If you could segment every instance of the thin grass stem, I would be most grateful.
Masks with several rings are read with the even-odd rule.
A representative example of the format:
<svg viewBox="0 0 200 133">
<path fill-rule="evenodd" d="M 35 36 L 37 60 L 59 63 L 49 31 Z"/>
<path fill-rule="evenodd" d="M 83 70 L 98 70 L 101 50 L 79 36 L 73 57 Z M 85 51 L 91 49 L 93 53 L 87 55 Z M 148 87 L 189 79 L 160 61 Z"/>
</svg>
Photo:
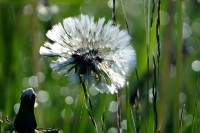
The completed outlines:
<svg viewBox="0 0 200 133">
<path fill-rule="evenodd" d="M 197 85 L 196 89 L 196 93 L 194 105 L 193 119 L 192 122 L 192 132 L 198 132 L 199 130 L 199 129 L 198 125 L 197 125 L 199 121 L 198 110 L 198 103 L 199 95 L 198 97 L 199 92 L 200 78 L 200 73 L 198 73 Z"/>
<path fill-rule="evenodd" d="M 132 129 L 131 126 L 132 128 L 131 123 L 132 123 L 131 120 L 131 116 L 130 107 L 130 103 L 129 99 L 130 101 L 129 96 L 129 90 L 127 86 L 126 89 L 126 112 L 127 126 L 127 133 L 131 133 L 134 132 L 130 129 Z"/>
<path fill-rule="evenodd" d="M 133 109 L 131 108 L 130 107 L 131 117 L 134 128 L 134 132 L 137 133 L 136 125 L 135 120 L 133 113 Z"/>
<path fill-rule="evenodd" d="M 77 132 L 77 130 L 80 125 L 78 124 L 81 124 L 80 121 L 83 108 L 84 97 L 84 93 L 83 90 L 82 90 L 79 95 L 76 109 L 75 113 L 74 117 L 75 115 L 73 122 L 72 128 L 72 132 Z"/>
<path fill-rule="evenodd" d="M 154 119 L 154 133 L 157 133 L 158 129 L 158 119 L 157 104 L 157 89 L 156 91 L 157 85 L 157 75 L 156 77 L 157 73 L 156 75 L 157 70 L 156 65 L 155 56 L 153 56 L 154 75 L 153 90 L 153 105 Z"/>
<path fill-rule="evenodd" d="M 105 122 L 105 107 L 102 115 L 101 118 L 102 131 L 104 133 L 106 133 Z"/>
<path fill-rule="evenodd" d="M 121 0 L 120 1 L 121 5 L 123 13 L 123 14 L 125 21 L 126 27 L 129 34 L 129 27 L 126 13 L 123 1 Z"/>
<path fill-rule="evenodd" d="M 116 9 L 115 11 L 116 7 L 115 9 L 116 4 L 115 0 L 113 0 L 113 4 L 112 13 L 113 25 L 117 24 L 116 23 Z"/>
<path fill-rule="evenodd" d="M 118 104 L 117 115 L 117 128 L 118 132 L 120 132 L 121 120 L 121 115 L 120 102 L 119 97 L 117 92 L 116 96 L 116 100 Z"/>
<path fill-rule="evenodd" d="M 160 71 L 159 73 L 160 70 L 160 53 L 161 55 L 160 46 L 161 46 L 160 39 L 160 7 L 161 3 L 160 0 L 158 0 L 157 5 L 157 12 L 156 27 L 156 33 L 157 47 L 157 69 L 158 73 L 157 71 L 158 75 L 158 80 L 159 78 L 160 73 L 159 75 Z"/>
<path fill-rule="evenodd" d="M 155 7 L 156 3 L 155 5 L 155 0 L 152 0 L 152 11 L 151 16 L 150 27 L 152 27 L 153 23 L 153 19 L 154 17 L 153 16 L 155 11 Z"/>
<path fill-rule="evenodd" d="M 177 63 L 176 68 L 176 82 L 175 99 L 174 116 L 174 132 L 178 133 L 180 128 L 179 125 L 179 107 L 180 109 L 179 100 L 179 94 L 181 87 L 182 68 L 182 53 L 183 37 L 183 19 L 182 4 L 182 0 L 178 0 L 177 3 L 178 8 L 177 15 L 178 19 L 177 20 L 178 34 L 177 41 L 178 39 L 177 46 L 177 55 L 176 62 L 177 60 L 176 65 Z"/>
<path fill-rule="evenodd" d="M 182 133 L 182 129 L 183 123 L 184 113 L 183 113 L 185 108 L 185 104 L 184 104 L 181 110 L 181 112 L 180 117 L 181 115 L 180 122 L 180 133 Z"/>
<path fill-rule="evenodd" d="M 145 0 L 144 1 L 144 16 L 148 16 L 146 17 L 145 18 L 146 35 L 146 46 L 147 62 L 147 77 L 146 86 L 147 84 L 146 88 L 146 92 L 148 92 L 149 88 L 149 83 L 150 85 L 149 81 L 150 79 L 149 80 L 150 70 L 150 60 L 149 62 L 150 55 L 150 51 L 151 35 L 151 29 L 150 31 L 151 25 L 151 20 L 150 16 L 151 12 L 151 1 L 149 0 L 147 4 L 147 12 L 146 9 L 146 4 Z M 148 97 L 148 93 L 146 96 L 146 104 L 147 102 L 146 111 L 146 117 L 147 115 L 146 121 L 147 125 L 149 124 L 149 120 L 148 115 L 149 117 L 149 106 Z"/>
</svg>

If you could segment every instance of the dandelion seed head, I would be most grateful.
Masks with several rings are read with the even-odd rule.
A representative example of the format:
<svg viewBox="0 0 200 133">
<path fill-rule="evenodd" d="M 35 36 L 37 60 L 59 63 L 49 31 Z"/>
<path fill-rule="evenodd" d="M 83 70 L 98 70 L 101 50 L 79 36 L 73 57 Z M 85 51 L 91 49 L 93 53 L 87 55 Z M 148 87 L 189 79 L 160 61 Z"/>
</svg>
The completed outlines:
<svg viewBox="0 0 200 133">
<path fill-rule="evenodd" d="M 50 66 L 52 69 L 58 71 L 59 74 L 64 75 L 71 75 L 70 79 L 72 83 L 80 82 L 80 77 L 82 80 L 81 82 L 88 83 L 90 86 L 94 84 L 96 89 L 103 93 L 117 93 L 119 88 L 120 89 L 124 87 L 127 79 L 131 72 L 135 68 L 136 64 L 136 57 L 135 52 L 130 42 L 131 38 L 125 30 L 120 30 L 119 25 L 113 26 L 112 20 L 105 23 L 105 18 L 100 18 L 96 23 L 93 16 L 81 15 L 78 17 L 70 17 L 63 20 L 63 23 L 59 23 L 54 25 L 52 29 L 48 31 L 46 35 L 53 43 L 47 41 L 40 49 L 40 54 L 44 56 L 53 57 L 57 57 L 57 59 L 52 62 Z"/>
</svg>

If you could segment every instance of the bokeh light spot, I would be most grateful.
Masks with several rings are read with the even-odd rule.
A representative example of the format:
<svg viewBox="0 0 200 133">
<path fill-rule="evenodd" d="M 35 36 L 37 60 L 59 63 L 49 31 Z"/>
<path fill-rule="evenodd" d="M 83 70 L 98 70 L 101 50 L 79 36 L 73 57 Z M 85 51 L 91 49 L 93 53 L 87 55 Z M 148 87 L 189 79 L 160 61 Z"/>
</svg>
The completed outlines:
<svg viewBox="0 0 200 133">
<path fill-rule="evenodd" d="M 119 111 L 118 110 L 118 103 L 115 101 L 111 101 L 109 105 L 109 111 L 114 113 L 115 112 Z"/>
<path fill-rule="evenodd" d="M 191 125 L 193 120 L 193 115 L 189 114 L 188 114 L 184 117 L 184 121 L 187 126 Z"/>
<path fill-rule="evenodd" d="M 186 99 L 186 97 L 185 93 L 181 92 L 179 94 L 179 102 L 181 103 L 185 103 Z"/>
<path fill-rule="evenodd" d="M 183 38 L 185 39 L 190 37 L 192 33 L 192 31 L 189 25 L 185 23 L 183 23 Z"/>
<path fill-rule="evenodd" d="M 61 87 L 60 90 L 60 95 L 65 96 L 69 93 L 68 88 L 66 87 Z"/>
<path fill-rule="evenodd" d="M 194 71 L 199 72 L 200 70 L 200 61 L 199 60 L 195 60 L 192 64 L 192 68 Z"/>
<path fill-rule="evenodd" d="M 41 72 L 39 72 L 38 75 L 39 79 L 38 77 L 40 83 L 44 82 L 45 80 L 45 74 Z"/>
<path fill-rule="evenodd" d="M 89 93 L 94 96 L 98 94 L 99 92 L 95 87 L 93 84 L 89 89 Z"/>
<path fill-rule="evenodd" d="M 38 87 L 38 80 L 37 76 L 31 76 L 29 79 L 29 86 L 31 87 L 35 87 L 33 88 Z"/>
<path fill-rule="evenodd" d="M 108 129 L 108 133 L 118 133 L 118 130 L 114 127 L 112 127 Z"/>
<path fill-rule="evenodd" d="M 16 103 L 14 106 L 14 112 L 17 114 L 19 110 L 20 106 L 20 103 Z"/>
<path fill-rule="evenodd" d="M 41 90 L 40 90 L 37 95 L 37 100 L 42 103 L 44 103 L 48 101 L 49 99 L 49 93 L 47 91 Z"/>
<path fill-rule="evenodd" d="M 38 13 L 38 15 L 37 13 L 38 17 L 41 21 L 46 21 L 44 22 L 51 20 L 52 17 L 51 10 L 50 8 L 42 5 L 38 5 L 37 9 Z"/>
<path fill-rule="evenodd" d="M 166 12 L 162 11 L 160 13 L 160 24 L 163 25 L 167 25 L 169 23 L 170 19 L 170 17 Z"/>
<path fill-rule="evenodd" d="M 73 97 L 69 96 L 68 95 L 65 99 L 65 103 L 70 105 L 71 104 L 74 102 Z"/>
<path fill-rule="evenodd" d="M 32 5 L 28 4 L 24 6 L 23 11 L 24 15 L 31 15 L 33 13 L 33 9 Z"/>
<path fill-rule="evenodd" d="M 127 120 L 123 120 L 121 123 L 121 127 L 124 129 L 127 129 Z"/>
</svg>

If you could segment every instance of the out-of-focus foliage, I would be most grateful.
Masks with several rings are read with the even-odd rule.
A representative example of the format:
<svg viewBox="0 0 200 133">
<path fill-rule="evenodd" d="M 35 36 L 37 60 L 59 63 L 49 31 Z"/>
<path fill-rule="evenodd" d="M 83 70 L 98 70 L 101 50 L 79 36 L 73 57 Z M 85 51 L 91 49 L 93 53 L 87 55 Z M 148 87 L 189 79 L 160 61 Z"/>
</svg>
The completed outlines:
<svg viewBox="0 0 200 133">
<path fill-rule="evenodd" d="M 19 108 L 20 96 L 22 90 L 32 87 L 37 94 L 37 103 L 35 109 L 35 113 L 37 121 L 39 127 L 47 128 L 54 127 L 61 129 L 65 133 L 73 130 L 73 120 L 76 109 L 77 100 L 80 93 L 81 87 L 72 85 L 68 82 L 67 77 L 63 77 L 58 75 L 50 69 L 48 58 L 40 57 L 39 52 L 39 47 L 44 44 L 46 38 L 45 33 L 55 24 L 70 16 L 79 16 L 81 13 L 95 16 L 95 20 L 103 16 L 107 20 L 112 19 L 112 0 L 50 0 L 32 0 L 28 1 L 22 0 L 1 0 L 0 3 L 0 113 L 2 113 L 3 117 L 7 116 L 13 121 Z M 126 14 L 129 32 L 132 37 L 132 42 L 137 54 L 137 69 L 139 80 L 137 80 L 134 72 L 129 80 L 130 90 L 130 95 L 133 96 L 136 89 L 140 89 L 140 95 L 139 124 L 142 132 L 153 132 L 153 126 L 154 118 L 151 99 L 151 91 L 153 80 L 151 75 L 153 67 L 153 54 L 156 55 L 157 49 L 156 37 L 155 36 L 156 15 L 154 14 L 153 18 L 154 22 L 151 31 L 151 42 L 149 48 L 149 80 L 146 76 L 148 72 L 147 65 L 147 28 L 148 18 L 152 17 L 148 15 L 148 0 L 122 0 Z M 200 92 L 198 77 L 200 69 L 200 5 L 199 0 L 183 0 L 183 37 L 182 68 L 182 81 L 179 100 L 180 102 L 180 109 L 185 105 L 183 111 L 182 132 L 191 132 L 195 120 L 199 120 L 199 116 L 194 114 L 200 113 L 199 100 L 198 96 Z M 169 22 L 173 23 L 172 51 L 170 57 L 171 58 L 170 81 L 169 89 L 170 93 L 169 100 L 169 108 L 174 101 L 173 97 L 176 86 L 175 82 L 176 76 L 176 66 L 177 24 L 177 5 L 176 1 L 172 0 L 173 5 L 170 5 L 172 16 L 168 14 L 166 2 L 162 1 L 160 13 L 161 21 L 161 32 L 160 36 L 161 42 L 161 63 L 163 58 L 162 54 L 164 42 L 168 39 L 165 33 L 167 31 Z M 94 117 L 100 130 L 101 128 L 101 116 L 105 114 L 105 130 L 111 132 L 117 130 L 117 108 L 116 95 L 98 94 L 94 91 L 90 90 L 91 99 L 93 106 Z M 91 132 L 95 131 L 93 126 L 85 109 L 83 109 L 80 127 L 77 130 L 81 132 Z M 125 88 L 119 94 L 121 114 L 121 126 L 122 130 L 126 130 L 126 107 Z M 116 18 L 117 24 L 120 24 L 122 29 L 126 29 L 126 22 L 124 18 L 121 1 L 116 0 Z M 170 122 L 173 113 L 173 109 L 169 109 L 169 111 L 166 115 Z M 158 86 L 158 111 L 159 109 L 159 100 L 163 98 L 159 96 L 160 88 Z M 133 105 L 133 116 L 138 115 L 137 111 Z M 173 125 L 167 124 L 169 131 L 173 129 Z M 149 81 L 149 88 L 147 88 L 147 81 Z M 163 70 L 159 73 L 165 73 Z M 195 101 L 197 104 L 195 107 Z"/>
</svg>

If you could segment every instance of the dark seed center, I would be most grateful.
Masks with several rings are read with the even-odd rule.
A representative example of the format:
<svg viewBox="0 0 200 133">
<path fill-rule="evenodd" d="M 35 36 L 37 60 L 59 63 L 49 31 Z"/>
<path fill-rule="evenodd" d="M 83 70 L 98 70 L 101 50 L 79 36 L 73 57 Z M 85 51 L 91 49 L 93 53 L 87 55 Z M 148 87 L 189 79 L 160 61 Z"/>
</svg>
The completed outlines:
<svg viewBox="0 0 200 133">
<path fill-rule="evenodd" d="M 82 74 L 86 73 L 89 68 L 93 71 L 96 72 L 98 71 L 97 68 L 98 63 L 101 63 L 103 60 L 103 58 L 101 58 L 99 53 L 98 50 L 92 49 L 93 50 L 89 50 L 82 48 L 77 50 L 72 54 L 72 58 L 74 58 L 75 62 L 76 65 L 77 63 L 77 69 L 79 69 L 80 74 Z"/>
</svg>

